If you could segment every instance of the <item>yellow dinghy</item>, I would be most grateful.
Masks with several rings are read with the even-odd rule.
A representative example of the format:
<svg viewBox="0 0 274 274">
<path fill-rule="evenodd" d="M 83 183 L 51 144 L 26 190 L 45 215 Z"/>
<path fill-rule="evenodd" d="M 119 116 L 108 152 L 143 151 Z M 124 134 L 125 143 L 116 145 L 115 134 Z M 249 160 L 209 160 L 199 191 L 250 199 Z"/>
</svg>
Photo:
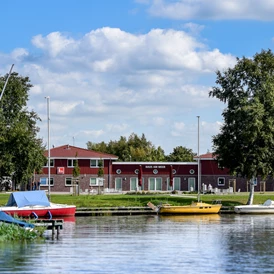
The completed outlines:
<svg viewBox="0 0 274 274">
<path fill-rule="evenodd" d="M 215 214 L 219 213 L 220 210 L 222 205 L 220 204 L 211 204 L 200 202 L 194 202 L 190 205 L 182 206 L 174 206 L 167 204 L 156 206 L 149 202 L 147 205 L 159 214 L 173 215 L 180 214 Z"/>
</svg>

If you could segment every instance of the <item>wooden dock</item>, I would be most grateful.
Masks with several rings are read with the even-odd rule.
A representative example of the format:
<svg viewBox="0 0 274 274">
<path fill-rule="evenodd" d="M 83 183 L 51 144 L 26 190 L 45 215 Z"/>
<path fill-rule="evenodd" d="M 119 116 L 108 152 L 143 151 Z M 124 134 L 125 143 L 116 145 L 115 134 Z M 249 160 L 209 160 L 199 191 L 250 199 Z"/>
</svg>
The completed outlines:
<svg viewBox="0 0 274 274">
<path fill-rule="evenodd" d="M 100 216 L 121 215 L 156 215 L 158 214 L 149 207 L 110 207 L 92 208 L 88 208 L 84 207 L 82 208 L 77 208 L 76 211 L 75 216 Z M 231 207 L 227 206 L 222 206 L 222 207 L 219 213 L 222 214 L 232 214 L 236 212 L 234 212 L 234 208 L 232 205 Z"/>
<path fill-rule="evenodd" d="M 62 219 L 51 219 L 53 220 L 45 219 L 37 219 L 34 224 L 36 228 L 37 227 L 43 227 L 47 229 L 52 231 L 52 238 L 54 238 L 56 232 L 57 239 L 59 237 L 60 231 L 63 227 L 64 220 Z"/>
<path fill-rule="evenodd" d="M 105 216 L 114 215 L 156 215 L 156 212 L 155 212 L 148 207 L 104 207 L 100 208 L 77 208 L 75 215 L 76 216 L 102 216 L 107 215 Z"/>
</svg>

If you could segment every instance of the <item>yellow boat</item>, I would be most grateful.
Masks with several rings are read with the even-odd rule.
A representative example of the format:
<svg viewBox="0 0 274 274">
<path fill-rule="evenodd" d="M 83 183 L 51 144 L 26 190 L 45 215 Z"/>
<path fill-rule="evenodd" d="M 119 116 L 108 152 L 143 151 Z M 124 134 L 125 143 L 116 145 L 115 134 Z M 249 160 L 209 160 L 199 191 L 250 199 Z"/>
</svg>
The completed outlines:
<svg viewBox="0 0 274 274">
<path fill-rule="evenodd" d="M 173 215 L 180 214 L 215 214 L 219 213 L 220 210 L 222 205 L 220 204 L 211 204 L 200 202 L 194 202 L 190 205 L 182 206 L 173 206 L 168 204 L 164 204 L 157 206 L 153 205 L 150 201 L 147 205 L 159 214 Z"/>
</svg>

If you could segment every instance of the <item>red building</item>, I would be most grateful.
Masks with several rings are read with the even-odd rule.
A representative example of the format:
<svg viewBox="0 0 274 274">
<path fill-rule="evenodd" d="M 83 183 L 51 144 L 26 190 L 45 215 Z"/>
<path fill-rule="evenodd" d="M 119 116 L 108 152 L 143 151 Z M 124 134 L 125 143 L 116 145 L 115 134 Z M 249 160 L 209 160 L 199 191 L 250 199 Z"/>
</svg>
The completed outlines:
<svg viewBox="0 0 274 274">
<path fill-rule="evenodd" d="M 51 184 L 50 189 L 54 192 L 71 192 L 73 184 L 73 170 L 77 159 L 80 170 L 80 175 L 77 179 L 77 185 L 80 192 L 89 192 L 91 188 L 96 191 L 99 187 L 106 192 L 119 191 L 148 191 L 155 192 L 176 190 L 177 191 L 198 191 L 198 170 L 200 170 L 200 182 L 201 190 L 205 192 L 225 192 L 248 191 L 248 185 L 245 179 L 234 177 L 228 174 L 228 169 L 219 167 L 215 158 L 209 153 L 200 156 L 200 164 L 198 169 L 197 157 L 194 162 L 116 162 L 118 158 L 117 156 L 68 145 L 50 149 L 50 180 Z M 40 182 L 40 189 L 48 189 L 48 166 L 44 166 L 42 174 L 37 174 L 35 179 Z M 103 162 L 104 175 L 103 180 L 98 177 L 99 161 Z M 273 191 L 273 182 L 267 182 L 265 191 Z M 258 183 L 254 190 L 259 191 L 262 185 Z M 48 156 L 47 150 L 44 156 Z"/>
</svg>

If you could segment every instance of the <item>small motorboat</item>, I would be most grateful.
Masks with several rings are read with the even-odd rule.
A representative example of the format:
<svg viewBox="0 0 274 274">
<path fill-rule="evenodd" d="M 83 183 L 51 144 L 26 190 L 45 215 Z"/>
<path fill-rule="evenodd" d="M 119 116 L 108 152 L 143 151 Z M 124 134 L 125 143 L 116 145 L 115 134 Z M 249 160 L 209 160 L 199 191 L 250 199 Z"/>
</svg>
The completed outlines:
<svg viewBox="0 0 274 274">
<path fill-rule="evenodd" d="M 13 216 L 23 217 L 46 218 L 62 217 L 71 216 L 75 216 L 76 206 L 74 205 L 58 204 L 52 203 L 49 201 L 45 191 L 41 190 L 37 190 L 33 191 L 20 191 L 11 193 L 9 197 L 8 201 L 6 205 L 0 207 L 0 211 L 1 211 Z"/>
<path fill-rule="evenodd" d="M 250 205 L 245 205 L 235 206 L 234 209 L 235 212 L 241 214 L 274 214 L 274 201 L 273 201 L 269 199 L 262 204 Z"/>
<path fill-rule="evenodd" d="M 222 206 L 220 203 L 212 204 L 205 203 L 203 202 L 193 202 L 192 204 L 184 206 L 175 206 L 167 204 L 163 204 L 158 206 L 153 205 L 150 201 L 147 205 L 159 214 L 173 215 L 178 214 L 218 214 Z"/>
</svg>

